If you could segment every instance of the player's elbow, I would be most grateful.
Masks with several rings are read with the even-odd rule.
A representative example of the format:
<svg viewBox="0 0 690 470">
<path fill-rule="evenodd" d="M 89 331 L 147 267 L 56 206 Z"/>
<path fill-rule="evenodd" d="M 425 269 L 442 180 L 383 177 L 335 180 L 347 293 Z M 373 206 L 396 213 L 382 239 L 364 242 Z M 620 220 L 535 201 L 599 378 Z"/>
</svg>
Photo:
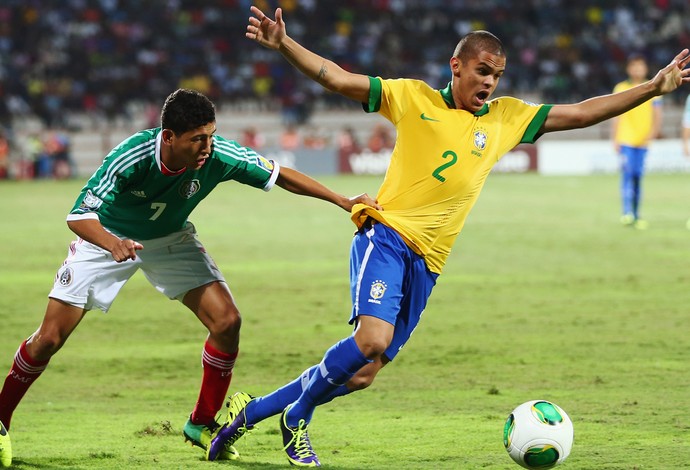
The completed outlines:
<svg viewBox="0 0 690 470">
<path fill-rule="evenodd" d="M 333 74 L 326 74 L 320 82 L 323 87 L 329 91 L 360 102 L 366 101 L 369 91 L 369 80 L 366 76 L 349 72 L 337 67 Z"/>
<path fill-rule="evenodd" d="M 320 78 L 320 84 L 327 90 L 331 92 L 339 94 L 343 94 L 347 88 L 347 82 L 344 71 L 340 69 L 339 73 L 328 74 Z"/>
</svg>

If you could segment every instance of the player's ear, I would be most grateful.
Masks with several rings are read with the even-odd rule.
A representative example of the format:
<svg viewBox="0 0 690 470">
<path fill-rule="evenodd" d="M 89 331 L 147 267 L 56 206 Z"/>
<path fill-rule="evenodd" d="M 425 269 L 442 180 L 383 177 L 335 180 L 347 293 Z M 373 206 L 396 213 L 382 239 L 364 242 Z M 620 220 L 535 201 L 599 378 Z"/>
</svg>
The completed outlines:
<svg viewBox="0 0 690 470">
<path fill-rule="evenodd" d="M 169 145 L 172 143 L 172 139 L 174 135 L 173 131 L 169 129 L 163 129 L 161 135 L 161 139 L 164 144 Z"/>
<path fill-rule="evenodd" d="M 456 57 L 452 57 L 449 62 L 452 73 L 457 76 L 460 72 L 460 60 Z"/>
</svg>

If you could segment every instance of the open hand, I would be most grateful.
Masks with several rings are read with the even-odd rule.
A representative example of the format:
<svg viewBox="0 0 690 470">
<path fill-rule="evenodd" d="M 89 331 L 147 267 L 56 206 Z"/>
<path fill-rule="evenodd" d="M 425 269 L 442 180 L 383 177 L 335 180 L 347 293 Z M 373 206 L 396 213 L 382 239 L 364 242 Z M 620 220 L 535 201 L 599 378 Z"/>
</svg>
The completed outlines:
<svg viewBox="0 0 690 470">
<path fill-rule="evenodd" d="M 275 21 L 271 20 L 257 7 L 251 5 L 250 9 L 253 15 L 249 18 L 249 22 L 245 36 L 250 39 L 254 40 L 265 47 L 276 50 L 279 48 L 286 34 L 286 29 L 285 24 L 282 19 L 282 8 L 277 8 L 275 12 Z"/>
<path fill-rule="evenodd" d="M 656 86 L 659 96 L 673 91 L 683 84 L 690 82 L 690 69 L 686 68 L 690 60 L 690 54 L 687 48 L 682 51 L 665 67 L 658 72 L 652 81 Z"/>
</svg>

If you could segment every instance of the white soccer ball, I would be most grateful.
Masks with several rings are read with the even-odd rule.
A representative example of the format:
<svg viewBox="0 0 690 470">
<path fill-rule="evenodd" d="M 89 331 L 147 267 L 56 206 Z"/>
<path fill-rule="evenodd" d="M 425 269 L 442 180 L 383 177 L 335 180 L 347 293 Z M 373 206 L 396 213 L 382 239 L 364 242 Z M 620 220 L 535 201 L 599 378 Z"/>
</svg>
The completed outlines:
<svg viewBox="0 0 690 470">
<path fill-rule="evenodd" d="M 515 408 L 506 421 L 503 435 L 504 445 L 511 458 L 522 467 L 530 469 L 549 469 L 563 462 L 570 454 L 573 443 L 573 424 L 566 412 L 554 403 L 544 400 L 534 400 L 522 404 Z"/>
</svg>

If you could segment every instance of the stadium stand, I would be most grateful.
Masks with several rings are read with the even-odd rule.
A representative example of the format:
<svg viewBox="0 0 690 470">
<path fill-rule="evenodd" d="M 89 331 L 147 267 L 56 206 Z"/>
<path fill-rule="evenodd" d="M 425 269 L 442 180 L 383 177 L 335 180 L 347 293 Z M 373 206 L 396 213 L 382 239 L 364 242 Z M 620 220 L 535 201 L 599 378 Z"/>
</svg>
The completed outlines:
<svg viewBox="0 0 690 470">
<path fill-rule="evenodd" d="M 33 127 L 87 130 L 155 123 L 158 105 L 170 91 L 178 87 L 196 88 L 214 99 L 225 121 L 242 120 L 260 128 L 268 122 L 265 132 L 277 134 L 283 125 L 307 125 L 315 113 L 320 115 L 357 109 L 355 105 L 321 90 L 310 81 L 301 79 L 279 56 L 250 43 L 243 35 L 252 2 L 268 12 L 280 5 L 290 19 L 290 35 L 353 71 L 389 77 L 414 77 L 440 87 L 449 80 L 448 59 L 459 37 L 472 29 L 488 29 L 504 40 L 510 64 L 499 92 L 550 103 L 570 102 L 610 91 L 621 78 L 626 57 L 633 52 L 646 54 L 653 71 L 690 42 L 690 3 L 686 0 L 614 0 L 573 2 L 566 0 L 356 0 L 321 2 L 314 0 L 159 0 L 143 2 L 132 0 L 4 0 L 0 5 L 0 126 L 11 139 Z M 678 93 L 669 98 L 668 106 L 678 105 L 688 93 Z M 347 124 L 357 126 L 356 119 L 346 119 Z"/>
</svg>

